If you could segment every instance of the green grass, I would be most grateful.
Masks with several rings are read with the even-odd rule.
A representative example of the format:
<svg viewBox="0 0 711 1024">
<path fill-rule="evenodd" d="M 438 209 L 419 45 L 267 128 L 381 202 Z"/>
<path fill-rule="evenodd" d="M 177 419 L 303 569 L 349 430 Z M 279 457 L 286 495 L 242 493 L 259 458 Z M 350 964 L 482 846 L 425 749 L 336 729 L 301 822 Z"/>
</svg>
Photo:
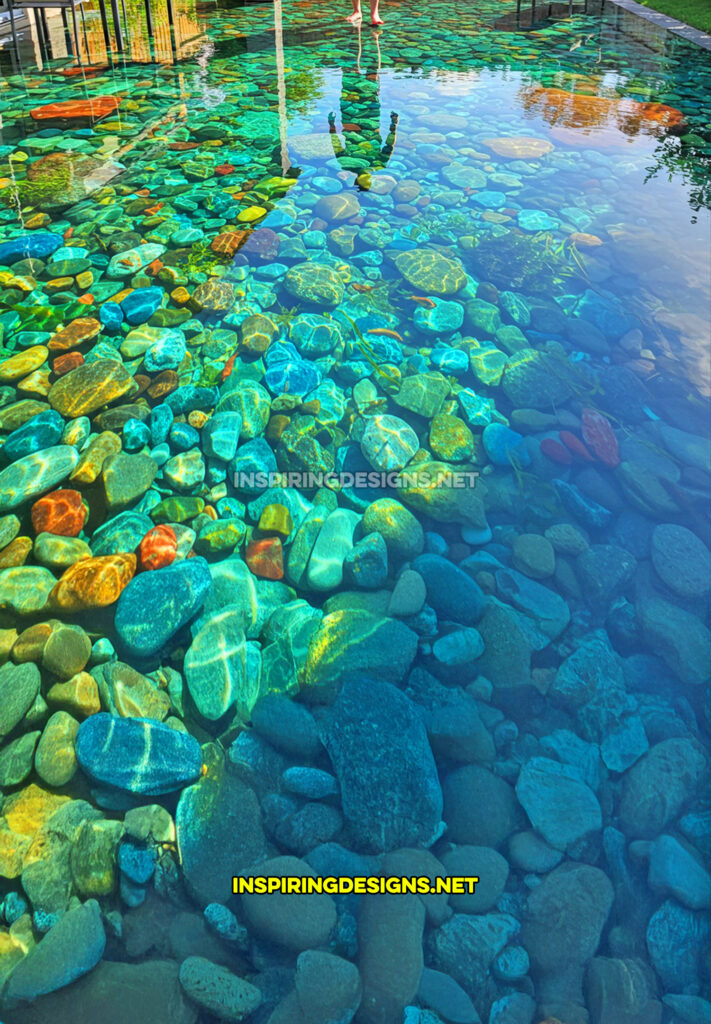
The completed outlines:
<svg viewBox="0 0 711 1024">
<path fill-rule="evenodd" d="M 711 32 L 711 3 L 707 0 L 639 0 L 645 6 L 677 19 L 705 32 Z"/>
</svg>

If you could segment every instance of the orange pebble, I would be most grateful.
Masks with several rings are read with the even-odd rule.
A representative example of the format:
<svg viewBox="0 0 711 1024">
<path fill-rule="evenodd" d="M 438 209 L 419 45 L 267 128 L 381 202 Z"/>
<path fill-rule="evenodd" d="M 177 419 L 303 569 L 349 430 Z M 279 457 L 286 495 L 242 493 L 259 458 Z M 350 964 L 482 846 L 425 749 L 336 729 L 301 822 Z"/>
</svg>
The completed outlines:
<svg viewBox="0 0 711 1024">
<path fill-rule="evenodd" d="M 67 489 L 61 489 L 44 496 L 34 503 L 31 510 L 31 518 L 33 527 L 36 533 L 48 532 L 56 535 L 73 537 L 79 534 L 86 520 L 88 511 L 79 491 Z"/>
<path fill-rule="evenodd" d="M 93 305 L 95 301 L 95 297 L 90 293 L 86 293 L 83 295 L 78 297 L 77 301 L 82 304 L 87 305 Z"/>
<path fill-rule="evenodd" d="M 141 541 L 139 546 L 140 568 L 145 571 L 155 570 L 171 565 L 175 559 L 177 552 L 177 537 L 175 531 L 168 525 L 162 524 L 154 527 L 148 531 Z"/>
<path fill-rule="evenodd" d="M 52 365 L 53 371 L 56 376 L 62 376 L 78 366 L 83 364 L 84 358 L 82 354 L 76 351 L 60 354 L 54 361 Z"/>
<path fill-rule="evenodd" d="M 264 579 L 280 580 L 284 576 L 282 545 L 281 540 L 276 536 L 262 539 L 253 540 L 247 545 L 245 557 L 248 566 L 254 575 Z"/>
</svg>

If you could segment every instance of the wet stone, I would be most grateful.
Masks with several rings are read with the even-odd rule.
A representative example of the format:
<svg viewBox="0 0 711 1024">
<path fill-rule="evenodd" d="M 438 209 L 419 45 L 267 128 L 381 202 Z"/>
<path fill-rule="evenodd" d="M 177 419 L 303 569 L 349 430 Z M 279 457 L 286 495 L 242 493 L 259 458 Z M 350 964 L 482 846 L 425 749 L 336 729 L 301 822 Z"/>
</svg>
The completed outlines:
<svg viewBox="0 0 711 1024">
<path fill-rule="evenodd" d="M 99 359 L 93 362 L 84 364 L 71 371 L 51 386 L 48 399 L 53 408 L 67 419 L 89 414 L 131 391 L 133 387 L 133 379 L 122 364 L 112 359 Z"/>
<path fill-rule="evenodd" d="M 200 775 L 202 760 L 198 743 L 192 736 L 159 723 L 129 718 L 118 718 L 102 713 L 88 718 L 80 726 L 76 743 L 76 755 L 81 769 L 98 782 L 134 793 L 158 795 L 180 789 L 194 781 Z"/>
</svg>

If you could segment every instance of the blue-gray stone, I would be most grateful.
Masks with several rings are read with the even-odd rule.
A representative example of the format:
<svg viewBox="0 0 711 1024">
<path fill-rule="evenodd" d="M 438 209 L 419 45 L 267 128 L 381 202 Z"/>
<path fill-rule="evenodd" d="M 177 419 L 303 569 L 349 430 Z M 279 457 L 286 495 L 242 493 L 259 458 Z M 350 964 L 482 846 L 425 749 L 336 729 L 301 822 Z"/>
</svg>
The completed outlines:
<svg viewBox="0 0 711 1024">
<path fill-rule="evenodd" d="M 694 912 L 670 899 L 664 902 L 650 919 L 646 935 L 647 947 L 652 965 L 659 976 L 665 989 L 669 991 L 682 991 L 687 988 L 699 986 L 702 967 L 711 934 L 711 926 L 707 914 Z"/>
<path fill-rule="evenodd" d="M 119 846 L 117 860 L 121 872 L 137 885 L 145 885 L 154 874 L 156 865 L 156 853 L 153 849 L 139 844 L 130 839 L 124 839 Z"/>
<path fill-rule="evenodd" d="M 490 423 L 483 429 L 482 440 L 487 455 L 495 465 L 509 467 L 512 462 L 512 458 L 516 460 L 524 467 L 528 466 L 530 462 L 530 456 L 528 452 L 522 445 L 523 439 L 522 435 L 501 423 Z"/>
<path fill-rule="evenodd" d="M 116 608 L 115 627 L 121 641 L 128 653 L 138 657 L 149 657 L 157 654 L 174 635 L 197 613 L 212 585 L 212 578 L 205 558 L 195 557 L 158 570 L 143 573 L 133 578 L 121 594 Z"/>
<path fill-rule="evenodd" d="M 441 618 L 468 625 L 480 618 L 486 606 L 487 600 L 483 592 L 476 582 L 452 562 L 438 555 L 429 553 L 418 556 L 411 567 L 423 577 L 427 590 L 427 600 Z"/>
<path fill-rule="evenodd" d="M 152 286 L 150 287 L 134 289 L 124 298 L 120 304 L 126 320 L 130 325 L 138 325 L 146 322 L 160 306 L 164 293 L 161 288 Z"/>
<path fill-rule="evenodd" d="M 30 1001 L 64 987 L 92 970 L 102 957 L 107 942 L 99 906 L 96 900 L 90 899 L 85 903 L 67 911 L 58 922 L 13 970 L 4 994 L 6 1001 L 11 1004 L 17 1001 Z"/>
<path fill-rule="evenodd" d="M 93 780 L 104 785 L 142 795 L 160 795 L 181 789 L 201 776 L 202 762 L 200 746 L 195 738 L 189 734 L 153 720 L 115 717 L 106 713 L 99 713 L 89 717 L 80 725 L 76 740 L 76 754 L 79 765 Z"/>
<path fill-rule="evenodd" d="M 435 763 L 422 720 L 416 708 L 400 690 L 390 684 L 364 677 L 351 677 L 345 682 L 335 703 L 325 742 L 341 790 L 343 811 L 357 850 L 375 853 L 406 847 L 430 846 L 440 830 L 443 800 Z"/>
</svg>

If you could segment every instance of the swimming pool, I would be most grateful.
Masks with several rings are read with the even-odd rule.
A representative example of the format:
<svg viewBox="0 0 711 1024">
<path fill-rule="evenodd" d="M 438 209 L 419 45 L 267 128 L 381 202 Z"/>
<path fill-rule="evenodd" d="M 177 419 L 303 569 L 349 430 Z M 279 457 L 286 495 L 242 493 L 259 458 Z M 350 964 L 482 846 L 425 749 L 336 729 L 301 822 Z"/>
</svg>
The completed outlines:
<svg viewBox="0 0 711 1024">
<path fill-rule="evenodd" d="M 177 5 L 172 29 L 160 9 L 150 38 L 141 5 L 131 8 L 126 56 L 106 52 L 97 8 L 88 8 L 81 68 L 57 45 L 49 61 L 23 40 L 18 55 L 2 49 L 0 164 L 0 737 L 3 1020 L 180 1021 L 239 1020 L 370 1024 L 697 1022 L 709 1014 L 708 688 L 710 671 L 709 390 L 711 67 L 709 52 L 609 2 L 517 9 L 510 3 L 387 5 L 385 29 L 349 25 L 323 0 L 239 6 Z M 329 876 L 480 876 L 476 893 L 231 896 L 233 874 Z"/>
</svg>

